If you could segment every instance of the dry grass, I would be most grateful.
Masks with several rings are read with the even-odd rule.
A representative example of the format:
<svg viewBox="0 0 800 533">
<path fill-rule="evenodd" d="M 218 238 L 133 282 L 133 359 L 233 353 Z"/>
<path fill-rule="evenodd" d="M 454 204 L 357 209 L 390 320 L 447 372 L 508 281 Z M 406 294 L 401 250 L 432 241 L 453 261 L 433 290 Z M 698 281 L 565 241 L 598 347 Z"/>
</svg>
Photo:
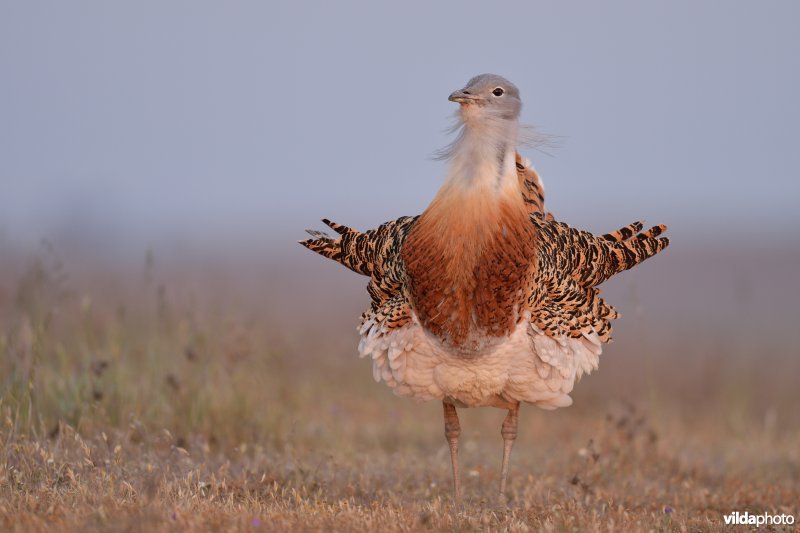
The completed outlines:
<svg viewBox="0 0 800 533">
<path fill-rule="evenodd" d="M 7 531 L 66 530 L 422 530 L 689 531 L 722 529 L 722 515 L 734 510 L 793 514 L 800 519 L 800 425 L 794 408 L 800 395 L 791 383 L 797 366 L 787 366 L 788 379 L 757 371 L 752 359 L 739 360 L 729 373 L 715 372 L 715 379 L 697 379 L 716 358 L 714 353 L 693 365 L 649 359 L 645 369 L 620 356 L 578 387 L 575 407 L 550 413 L 524 407 L 513 460 L 508 506 L 497 500 L 502 412 L 495 410 L 461 411 L 465 503 L 459 510 L 451 505 L 449 459 L 442 432 L 440 406 L 399 399 L 371 381 L 369 364 L 354 357 L 353 332 L 307 336 L 298 329 L 271 327 L 275 301 L 242 309 L 236 297 L 216 298 L 220 291 L 205 286 L 191 291 L 179 283 L 159 284 L 151 262 L 128 290 L 94 275 L 89 282 L 70 281 L 58 263 L 51 259 L 32 261 L 25 269 L 0 281 L 0 529 Z"/>
</svg>

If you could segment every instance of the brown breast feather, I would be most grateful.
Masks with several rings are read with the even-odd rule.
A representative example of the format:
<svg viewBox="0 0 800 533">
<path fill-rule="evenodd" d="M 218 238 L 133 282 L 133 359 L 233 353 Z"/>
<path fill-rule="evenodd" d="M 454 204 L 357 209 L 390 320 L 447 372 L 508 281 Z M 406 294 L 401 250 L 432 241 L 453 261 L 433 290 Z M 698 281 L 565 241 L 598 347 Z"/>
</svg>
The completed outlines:
<svg viewBox="0 0 800 533">
<path fill-rule="evenodd" d="M 408 276 L 408 292 L 414 309 L 422 325 L 446 344 L 465 352 L 478 350 L 489 338 L 507 335 L 513 330 L 526 304 L 536 266 L 536 227 L 529 221 L 526 207 L 520 196 L 498 200 L 477 197 L 469 198 L 450 197 L 437 198 L 415 224 L 405 241 L 401 252 Z"/>
</svg>

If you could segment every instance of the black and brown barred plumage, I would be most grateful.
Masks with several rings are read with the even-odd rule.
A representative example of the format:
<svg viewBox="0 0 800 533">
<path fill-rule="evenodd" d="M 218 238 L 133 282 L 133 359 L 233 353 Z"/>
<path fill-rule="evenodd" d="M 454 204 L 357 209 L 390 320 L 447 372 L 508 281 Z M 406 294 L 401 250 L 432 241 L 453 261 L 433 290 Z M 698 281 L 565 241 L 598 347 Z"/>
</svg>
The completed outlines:
<svg viewBox="0 0 800 533">
<path fill-rule="evenodd" d="M 544 193 L 540 179 L 532 167 L 524 165 L 518 153 L 516 166 L 524 200 L 529 209 L 531 223 L 542 235 L 538 258 L 541 267 L 537 270 L 533 285 L 543 288 L 528 295 L 529 305 L 541 311 L 533 314 L 533 324 L 553 336 L 566 335 L 577 337 L 594 330 L 603 343 L 611 340 L 612 320 L 618 318 L 618 313 L 599 296 L 600 289 L 595 287 L 617 273 L 629 269 L 665 248 L 669 243 L 668 238 L 658 238 L 667 228 L 662 224 L 643 232 L 643 224 L 639 221 L 599 237 L 577 230 L 557 221 L 544 208 Z M 326 219 L 321 220 L 339 235 L 334 238 L 320 231 L 307 230 L 313 238 L 299 242 L 305 247 L 339 263 L 353 271 L 371 278 L 367 288 L 371 298 L 370 308 L 362 316 L 362 324 L 370 319 L 382 324 L 388 331 L 405 325 L 410 318 L 408 298 L 402 293 L 406 274 L 400 252 L 404 241 L 419 216 L 406 216 L 383 224 L 375 229 L 361 232 Z"/>
</svg>

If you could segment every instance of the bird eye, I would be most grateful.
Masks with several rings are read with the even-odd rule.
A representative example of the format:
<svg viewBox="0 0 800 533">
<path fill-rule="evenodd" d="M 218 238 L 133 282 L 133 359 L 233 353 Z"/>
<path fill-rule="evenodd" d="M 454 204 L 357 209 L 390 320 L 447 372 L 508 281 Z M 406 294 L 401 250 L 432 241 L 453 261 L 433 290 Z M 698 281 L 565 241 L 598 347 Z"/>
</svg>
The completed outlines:
<svg viewBox="0 0 800 533">
<path fill-rule="evenodd" d="M 493 95 L 498 96 L 498 97 L 503 95 L 504 94 L 504 90 L 500 87 L 496 87 L 492 92 Z"/>
</svg>

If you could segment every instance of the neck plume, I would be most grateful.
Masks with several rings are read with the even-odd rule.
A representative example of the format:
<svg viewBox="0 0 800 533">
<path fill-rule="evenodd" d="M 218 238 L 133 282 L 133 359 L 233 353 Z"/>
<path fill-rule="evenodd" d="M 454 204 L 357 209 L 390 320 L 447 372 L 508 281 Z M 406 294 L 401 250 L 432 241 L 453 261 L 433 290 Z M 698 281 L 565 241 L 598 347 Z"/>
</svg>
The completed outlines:
<svg viewBox="0 0 800 533">
<path fill-rule="evenodd" d="M 459 133 L 455 141 L 441 153 L 441 157 L 450 161 L 448 173 L 440 194 L 459 191 L 464 192 L 470 190 L 483 194 L 496 195 L 518 187 L 515 166 L 515 157 L 519 126 L 517 121 L 484 116 L 478 118 L 469 117 L 470 111 L 462 111 L 462 121 Z"/>
</svg>

